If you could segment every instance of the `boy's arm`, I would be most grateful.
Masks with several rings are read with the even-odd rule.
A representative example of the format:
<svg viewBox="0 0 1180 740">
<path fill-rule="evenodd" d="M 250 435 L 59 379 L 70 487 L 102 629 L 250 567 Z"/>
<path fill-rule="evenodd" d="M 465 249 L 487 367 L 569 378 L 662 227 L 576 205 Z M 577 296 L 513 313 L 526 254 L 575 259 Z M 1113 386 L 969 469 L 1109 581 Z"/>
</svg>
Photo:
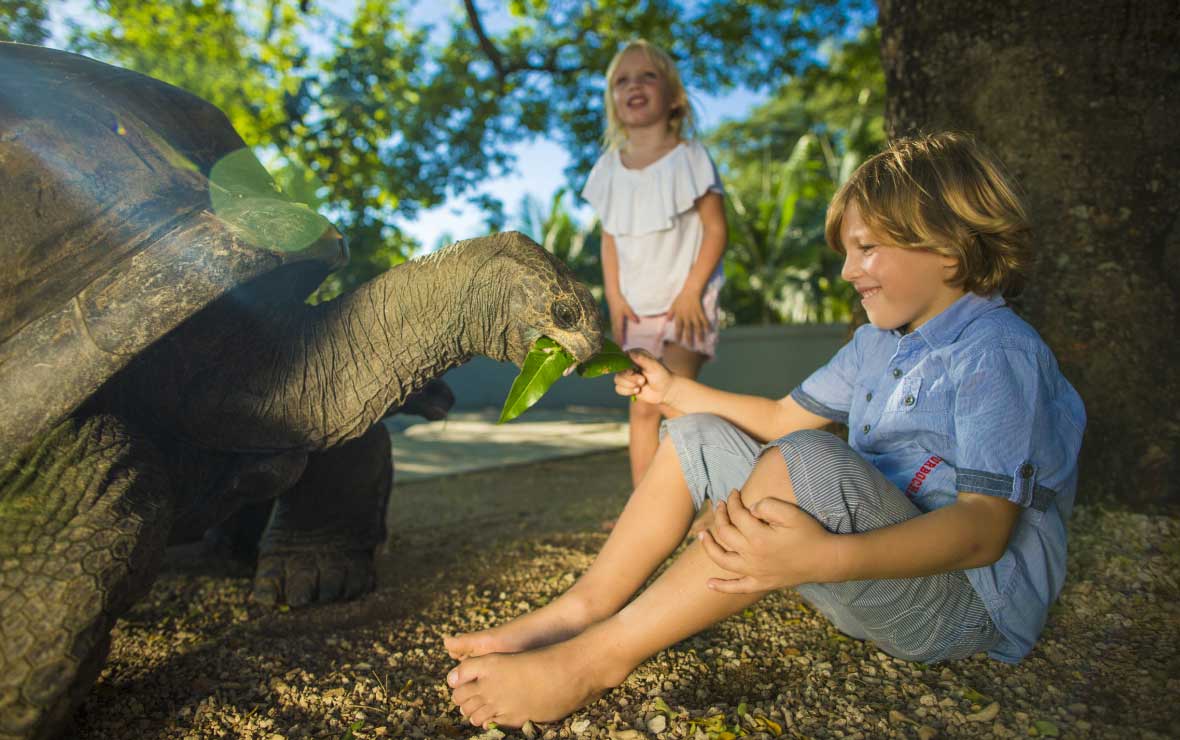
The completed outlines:
<svg viewBox="0 0 1180 740">
<path fill-rule="evenodd" d="M 780 499 L 764 498 L 747 510 L 738 492 L 733 492 L 726 503 L 717 506 L 717 523 L 712 531 L 700 534 L 705 550 L 718 565 L 738 576 L 732 579 L 712 579 L 708 586 L 724 592 L 747 593 L 795 586 L 801 583 L 911 578 L 990 565 L 1001 557 L 1022 510 L 1020 506 L 1004 499 L 973 493 L 959 493 L 955 503 L 897 524 L 859 534 L 832 534 L 799 507 Z"/>
<path fill-rule="evenodd" d="M 717 390 L 692 379 L 674 375 L 658 360 L 645 352 L 635 351 L 628 354 L 638 368 L 615 374 L 615 387 L 618 394 L 658 405 L 664 417 L 671 418 L 690 413 L 707 413 L 719 416 L 733 423 L 758 441 L 765 442 L 802 429 L 817 429 L 827 424 L 829 420 L 806 410 L 789 396 L 777 401 L 761 397 Z"/>
<path fill-rule="evenodd" d="M 725 419 L 737 426 L 761 444 L 802 429 L 819 429 L 831 421 L 808 411 L 789 396 L 777 400 L 756 396 L 729 392 L 716 389 L 694 380 L 677 376 L 672 380 L 669 391 L 661 405 L 661 411 L 668 419 L 687 413 L 710 413 Z"/>
</svg>

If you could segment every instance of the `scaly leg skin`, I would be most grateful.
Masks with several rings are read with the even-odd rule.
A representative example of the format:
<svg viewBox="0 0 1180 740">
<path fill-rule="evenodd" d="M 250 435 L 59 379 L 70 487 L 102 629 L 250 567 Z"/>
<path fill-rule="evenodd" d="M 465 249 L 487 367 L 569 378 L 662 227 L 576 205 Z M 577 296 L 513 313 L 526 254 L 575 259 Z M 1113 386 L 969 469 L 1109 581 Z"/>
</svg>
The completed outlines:
<svg viewBox="0 0 1180 740">
<path fill-rule="evenodd" d="M 133 435 L 120 419 L 105 414 L 64 421 L 0 468 L 0 738 L 55 738 L 95 680 L 108 651 L 110 627 L 147 588 L 158 570 L 169 528 L 172 508 L 170 488 L 161 460 L 149 443 Z"/>
<path fill-rule="evenodd" d="M 385 512 L 392 484 L 393 470 L 389 434 L 383 425 L 377 424 L 361 437 L 339 447 L 310 455 L 303 475 L 291 489 L 280 495 L 261 542 L 253 592 L 254 601 L 265 604 L 285 603 L 293 607 L 351 599 L 370 591 L 374 583 L 373 551 L 385 541 Z"/>
</svg>

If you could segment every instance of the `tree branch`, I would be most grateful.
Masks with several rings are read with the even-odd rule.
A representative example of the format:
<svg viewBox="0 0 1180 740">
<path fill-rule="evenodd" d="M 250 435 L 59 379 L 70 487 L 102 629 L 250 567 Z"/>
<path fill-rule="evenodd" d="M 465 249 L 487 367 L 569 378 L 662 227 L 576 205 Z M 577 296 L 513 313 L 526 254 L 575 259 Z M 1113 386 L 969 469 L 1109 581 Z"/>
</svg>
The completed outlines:
<svg viewBox="0 0 1180 740">
<path fill-rule="evenodd" d="M 507 71 L 505 69 L 503 60 L 498 50 L 486 34 L 481 21 L 478 10 L 475 6 L 474 0 L 463 0 L 467 16 L 481 48 L 495 69 L 499 80 L 502 86 L 506 84 Z"/>
</svg>

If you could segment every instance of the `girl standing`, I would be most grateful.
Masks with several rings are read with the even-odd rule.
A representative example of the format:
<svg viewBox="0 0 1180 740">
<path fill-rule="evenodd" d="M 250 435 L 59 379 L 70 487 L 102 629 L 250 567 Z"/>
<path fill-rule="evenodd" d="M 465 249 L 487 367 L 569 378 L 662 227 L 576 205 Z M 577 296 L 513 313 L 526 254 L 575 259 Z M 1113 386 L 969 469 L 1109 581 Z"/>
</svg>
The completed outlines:
<svg viewBox="0 0 1180 740">
<path fill-rule="evenodd" d="M 711 158 L 699 143 L 688 139 L 692 130 L 692 114 L 687 95 L 673 61 L 665 52 L 642 39 L 629 44 L 612 59 L 606 74 L 605 104 L 607 125 L 604 141 L 606 150 L 592 169 L 582 194 L 596 211 L 603 225 L 602 256 L 605 292 L 613 336 L 625 350 L 643 349 L 660 359 L 676 375 L 695 379 L 703 363 L 715 354 L 719 319 L 718 297 L 723 279 L 721 264 L 727 233 L 720 180 Z M 669 409 L 639 400 L 630 407 L 629 451 L 633 484 L 638 485 L 656 453 L 660 420 Z"/>
</svg>

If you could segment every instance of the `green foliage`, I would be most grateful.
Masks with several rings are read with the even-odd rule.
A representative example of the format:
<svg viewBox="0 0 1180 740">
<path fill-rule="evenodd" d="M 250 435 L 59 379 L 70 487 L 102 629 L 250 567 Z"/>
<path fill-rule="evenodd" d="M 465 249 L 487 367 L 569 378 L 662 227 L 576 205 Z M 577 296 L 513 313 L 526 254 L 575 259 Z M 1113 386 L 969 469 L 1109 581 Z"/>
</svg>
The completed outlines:
<svg viewBox="0 0 1180 740">
<path fill-rule="evenodd" d="M 827 203 L 859 163 L 884 146 L 883 115 L 884 81 L 878 54 L 879 36 L 874 27 L 833 49 L 829 65 L 814 67 L 780 87 L 770 101 L 754 110 L 746 120 L 724 124 L 709 139 L 725 173 L 730 236 L 722 304 L 739 323 L 824 322 L 844 321 L 850 318 L 853 292 L 839 277 L 843 259 L 827 247 L 823 236 Z"/>
<path fill-rule="evenodd" d="M 634 366 L 630 358 L 619 346 L 609 339 L 604 339 L 602 348 L 597 354 L 577 367 L 578 374 L 587 378 L 592 378 L 607 374 L 617 373 L 630 369 Z"/>
<path fill-rule="evenodd" d="M 514 382 L 502 408 L 498 423 L 504 423 L 518 416 L 538 401 L 544 394 L 574 363 L 574 358 L 555 341 L 546 337 L 537 340 L 528 354 L 520 372 Z"/>
<path fill-rule="evenodd" d="M 44 0 L 0 0 L 0 41 L 12 41 L 33 44 L 43 43 L 49 36 L 47 25 L 48 15 Z"/>
<path fill-rule="evenodd" d="M 323 286 L 317 298 L 325 299 L 412 255 L 419 246 L 396 226 L 449 197 L 468 193 L 484 179 L 505 172 L 513 164 L 507 146 L 538 135 L 553 136 L 573 154 L 570 177 L 582 178 L 597 154 L 602 127 L 602 72 L 621 43 L 641 35 L 665 47 L 678 59 L 690 87 L 713 90 L 769 84 L 805 66 L 812 48 L 869 3 L 826 0 L 731 2 L 727 0 L 577 3 L 518 0 L 510 5 L 510 21 L 489 32 L 474 4 L 472 14 L 452 17 L 439 44 L 428 29 L 407 22 L 410 0 L 358 0 L 351 18 L 335 17 L 330 4 L 261 0 L 98 0 L 95 9 L 106 21 L 98 27 L 74 27 L 72 49 L 174 83 L 218 105 L 272 173 L 292 168 L 309 176 L 279 184 L 299 191 L 288 195 L 320 209 L 349 238 L 352 262 Z M 44 4 L 0 0 L 0 13 L 28 15 L 25 25 L 10 25 L 27 40 L 44 40 Z M 498 204 L 484 196 L 474 199 L 488 210 L 491 229 L 504 225 Z"/>
<path fill-rule="evenodd" d="M 574 358 L 555 341 L 547 337 L 541 337 L 534 344 L 527 356 L 524 363 L 507 396 L 497 423 L 504 423 L 515 418 L 536 403 L 555 382 L 563 377 L 575 362 Z M 622 371 L 632 367 L 631 361 L 619 346 L 605 339 L 600 352 L 577 367 L 578 374 L 589 378 Z"/>
</svg>

